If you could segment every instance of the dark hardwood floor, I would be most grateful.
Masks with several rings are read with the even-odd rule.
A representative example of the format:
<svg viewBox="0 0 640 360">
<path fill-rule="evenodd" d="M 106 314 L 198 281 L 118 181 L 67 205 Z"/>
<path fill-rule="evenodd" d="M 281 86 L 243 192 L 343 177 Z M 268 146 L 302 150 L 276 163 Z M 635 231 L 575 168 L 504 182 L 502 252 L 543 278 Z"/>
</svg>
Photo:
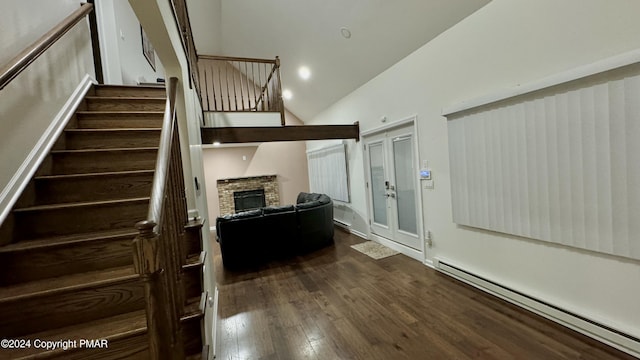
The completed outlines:
<svg viewBox="0 0 640 360">
<path fill-rule="evenodd" d="M 374 260 L 348 247 L 365 240 L 338 230 L 335 236 L 335 245 L 311 254 L 250 271 L 230 272 L 223 269 L 218 246 L 214 244 L 217 276 L 220 291 L 219 310 L 221 321 L 217 359 L 279 359 L 286 360 L 309 359 L 474 359 L 635 359 L 630 356 L 475 289 L 427 267 L 403 255 Z"/>
</svg>

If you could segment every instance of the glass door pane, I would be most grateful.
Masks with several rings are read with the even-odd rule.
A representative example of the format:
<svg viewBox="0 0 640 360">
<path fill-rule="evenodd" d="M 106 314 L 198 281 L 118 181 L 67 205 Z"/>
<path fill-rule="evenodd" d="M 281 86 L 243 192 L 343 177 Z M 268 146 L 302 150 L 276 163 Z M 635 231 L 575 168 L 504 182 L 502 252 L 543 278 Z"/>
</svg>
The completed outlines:
<svg viewBox="0 0 640 360">
<path fill-rule="evenodd" d="M 383 147 L 382 142 L 368 145 L 369 151 L 371 182 L 371 189 L 373 208 L 373 219 L 375 223 L 388 226 L 387 209 L 387 202 L 385 182 L 384 159 Z"/>
<path fill-rule="evenodd" d="M 413 234 L 417 234 L 416 193 L 414 178 L 412 142 L 412 138 L 410 137 L 396 138 L 393 142 L 393 150 L 395 177 L 395 188 L 397 203 L 397 207 L 398 229 Z"/>
</svg>

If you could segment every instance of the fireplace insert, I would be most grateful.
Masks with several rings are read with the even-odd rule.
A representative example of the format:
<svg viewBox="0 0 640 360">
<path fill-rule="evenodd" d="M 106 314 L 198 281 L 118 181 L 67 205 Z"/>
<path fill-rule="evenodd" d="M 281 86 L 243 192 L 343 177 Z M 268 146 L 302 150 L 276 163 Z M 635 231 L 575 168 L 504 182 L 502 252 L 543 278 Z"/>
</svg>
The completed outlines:
<svg viewBox="0 0 640 360">
<path fill-rule="evenodd" d="M 241 191 L 237 191 L 233 193 L 234 199 L 234 209 L 236 213 L 249 210 L 258 209 L 266 206 L 265 192 L 264 189 L 254 189 L 256 190 Z"/>
</svg>

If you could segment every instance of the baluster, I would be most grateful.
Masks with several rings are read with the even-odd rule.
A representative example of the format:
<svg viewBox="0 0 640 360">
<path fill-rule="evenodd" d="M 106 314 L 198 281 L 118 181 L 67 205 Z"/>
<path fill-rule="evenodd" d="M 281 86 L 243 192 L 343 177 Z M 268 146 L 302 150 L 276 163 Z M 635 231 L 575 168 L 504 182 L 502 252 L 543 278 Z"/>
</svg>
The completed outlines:
<svg viewBox="0 0 640 360">
<path fill-rule="evenodd" d="M 211 81 L 212 88 L 213 104 L 214 110 L 217 109 L 216 96 L 215 83 L 214 68 L 211 66 L 207 66 L 207 70 L 208 68 L 209 70 Z M 208 87 L 209 85 L 210 84 L 205 85 Z M 210 110 L 208 111 L 211 111 L 211 108 L 209 107 Z M 212 62 L 208 62 L 206 63 L 210 63 Z"/>
<path fill-rule="evenodd" d="M 243 84 L 242 77 L 242 63 L 238 61 L 238 67 L 236 70 L 240 83 L 240 110 L 244 111 L 244 96 L 242 96 L 243 89 L 242 84 Z"/>
<path fill-rule="evenodd" d="M 236 89 L 237 89 L 236 81 L 237 73 L 236 69 L 232 61 L 231 64 L 230 62 L 231 67 L 233 82 L 233 89 L 235 104 L 235 108 L 236 112 L 238 110 L 237 93 Z"/>
<path fill-rule="evenodd" d="M 223 102 L 222 81 L 220 62 L 221 61 L 216 61 L 218 73 L 218 82 L 220 90 L 220 107 L 215 110 L 222 111 L 224 107 Z"/>
<path fill-rule="evenodd" d="M 255 67 L 260 65 L 252 62 L 252 79 L 254 99 L 254 110 L 257 111 L 258 105 L 258 93 L 257 95 L 259 85 L 256 84 L 256 80 L 257 78 L 255 74 Z"/>
<path fill-rule="evenodd" d="M 247 62 L 244 62 L 244 68 L 245 78 L 247 86 L 247 101 L 245 105 L 245 110 L 250 110 L 251 106 L 250 101 L 250 93 L 249 86 L 250 82 L 249 75 L 247 69 Z"/>
<path fill-rule="evenodd" d="M 260 89 L 260 97 L 259 95 L 261 109 L 264 109 L 264 91 L 262 91 L 262 73 L 264 68 L 264 64 L 260 63 L 262 64 L 258 64 L 258 89 Z"/>
<path fill-rule="evenodd" d="M 282 95 L 282 86 L 280 72 L 280 60 L 278 56 L 276 56 L 276 62 L 277 70 L 276 68 L 277 80 L 277 96 L 276 100 L 278 104 L 278 111 L 280 112 L 281 120 L 281 125 L 285 127 L 285 110 Z"/>
<path fill-rule="evenodd" d="M 207 68 L 205 67 L 203 72 L 204 82 L 204 93 L 205 91 L 204 97 L 206 99 L 206 107 L 205 111 L 210 111 L 209 91 L 208 87 L 209 83 L 207 80 Z M 203 108 L 205 105 L 205 104 L 203 104 Z M 204 99 L 202 100 L 204 103 Z"/>
<path fill-rule="evenodd" d="M 267 111 L 269 110 L 269 106 L 268 101 L 269 101 L 268 96 L 268 90 L 267 86 L 269 81 L 268 76 L 268 64 L 264 64 L 263 66 L 263 70 L 265 75 L 264 84 L 262 85 L 263 99 L 263 111 Z"/>
<path fill-rule="evenodd" d="M 228 62 L 225 62 L 225 80 L 226 84 L 227 100 L 228 110 L 231 111 L 231 95 L 229 85 L 229 66 Z"/>
</svg>

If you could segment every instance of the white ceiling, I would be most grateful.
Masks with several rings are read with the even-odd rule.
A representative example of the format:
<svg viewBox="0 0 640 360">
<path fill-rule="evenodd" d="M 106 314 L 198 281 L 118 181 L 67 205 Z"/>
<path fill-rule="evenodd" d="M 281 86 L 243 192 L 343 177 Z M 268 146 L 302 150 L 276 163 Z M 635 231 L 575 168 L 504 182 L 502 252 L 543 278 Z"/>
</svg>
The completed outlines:
<svg viewBox="0 0 640 360">
<path fill-rule="evenodd" d="M 283 87 L 292 90 L 293 98 L 285 101 L 285 106 L 302 120 L 309 120 L 335 102 L 365 83 L 489 2 L 490 0 L 328 0 L 320 1 L 284 0 L 189 0 L 190 17 L 199 54 L 204 54 L 262 58 L 280 57 Z M 312 71 L 311 79 L 304 81 L 297 76 L 298 67 L 305 65 Z M 345 39 L 341 34 L 341 27 L 347 27 L 352 33 L 351 39 Z M 212 12 L 217 13 L 215 17 L 210 16 Z"/>
</svg>

